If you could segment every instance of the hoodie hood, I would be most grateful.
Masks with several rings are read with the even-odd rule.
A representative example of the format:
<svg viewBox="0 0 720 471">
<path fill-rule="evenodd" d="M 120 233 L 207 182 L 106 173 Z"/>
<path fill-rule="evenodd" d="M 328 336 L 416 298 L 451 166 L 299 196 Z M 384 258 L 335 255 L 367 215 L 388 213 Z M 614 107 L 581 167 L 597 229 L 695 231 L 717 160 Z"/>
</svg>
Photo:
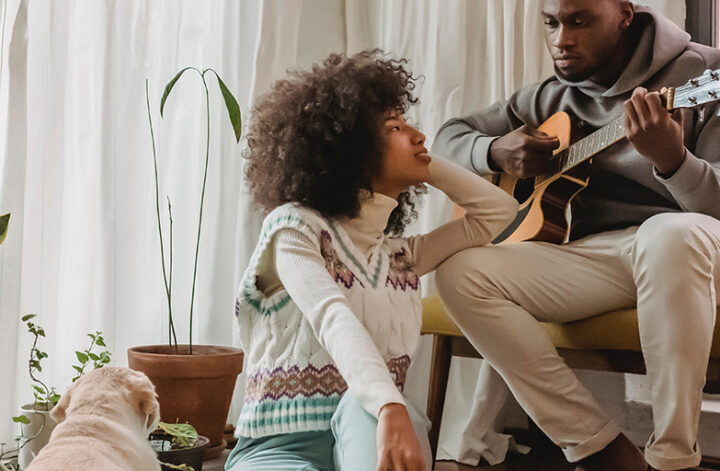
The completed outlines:
<svg viewBox="0 0 720 471">
<path fill-rule="evenodd" d="M 612 97 L 624 94 L 643 84 L 683 52 L 690 42 L 690 35 L 664 16 L 656 14 L 653 10 L 647 7 L 636 5 L 633 26 L 640 29 L 638 44 L 628 64 L 619 78 L 610 88 L 587 79 L 577 82 L 568 81 L 556 73 L 557 79 L 566 86 L 579 88 L 584 94 L 594 97 Z"/>
</svg>

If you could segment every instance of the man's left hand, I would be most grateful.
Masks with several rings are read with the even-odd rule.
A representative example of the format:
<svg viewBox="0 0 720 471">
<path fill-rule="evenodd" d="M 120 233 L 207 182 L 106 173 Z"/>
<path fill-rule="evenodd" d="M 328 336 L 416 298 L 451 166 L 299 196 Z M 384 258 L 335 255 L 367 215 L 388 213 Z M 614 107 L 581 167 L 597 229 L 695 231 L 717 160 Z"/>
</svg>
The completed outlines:
<svg viewBox="0 0 720 471">
<path fill-rule="evenodd" d="M 661 175 L 667 177 L 673 175 L 684 161 L 685 151 L 683 136 L 682 116 L 678 109 L 670 114 L 663 105 L 658 92 L 648 92 L 645 88 L 639 87 L 634 90 L 631 98 L 624 103 L 626 113 L 625 124 L 626 136 L 640 154 L 650 160 Z"/>
</svg>

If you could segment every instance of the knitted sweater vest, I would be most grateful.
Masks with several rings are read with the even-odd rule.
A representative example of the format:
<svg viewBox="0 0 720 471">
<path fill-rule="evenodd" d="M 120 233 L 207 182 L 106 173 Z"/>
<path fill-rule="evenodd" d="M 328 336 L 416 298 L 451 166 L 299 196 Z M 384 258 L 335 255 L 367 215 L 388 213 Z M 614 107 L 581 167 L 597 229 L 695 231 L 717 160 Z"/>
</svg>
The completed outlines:
<svg viewBox="0 0 720 471">
<path fill-rule="evenodd" d="M 317 244 L 316 248 L 324 260 L 327 271 L 344 293 L 353 312 L 365 327 L 378 348 L 397 387 L 402 391 L 410 360 L 419 339 L 422 308 L 418 276 L 412 271 L 412 259 L 405 239 L 386 237 L 366 263 L 338 222 L 326 219 L 313 210 L 293 204 L 287 204 L 273 210 L 265 219 L 259 241 L 241 282 L 235 308 L 245 359 L 246 384 L 244 404 L 238 423 L 237 433 L 242 436 L 255 437 L 284 433 L 329 429 L 331 418 L 341 397 L 348 387 L 329 354 L 320 344 L 308 321 L 284 288 L 267 297 L 256 287 L 256 271 L 261 258 L 273 249 L 273 236 L 282 229 L 290 228 L 299 231 Z"/>
</svg>

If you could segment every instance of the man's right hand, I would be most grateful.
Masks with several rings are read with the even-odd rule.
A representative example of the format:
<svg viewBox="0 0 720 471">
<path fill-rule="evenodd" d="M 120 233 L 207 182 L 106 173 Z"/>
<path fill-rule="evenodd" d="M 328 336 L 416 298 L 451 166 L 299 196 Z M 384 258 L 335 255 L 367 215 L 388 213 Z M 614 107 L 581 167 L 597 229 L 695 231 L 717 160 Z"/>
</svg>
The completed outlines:
<svg viewBox="0 0 720 471">
<path fill-rule="evenodd" d="M 555 165 L 551 160 L 553 151 L 559 147 L 560 143 L 558 138 L 544 133 L 527 125 L 523 126 L 493 141 L 490 147 L 488 158 L 491 168 L 500 170 L 516 178 L 525 178 L 552 173 Z"/>
</svg>

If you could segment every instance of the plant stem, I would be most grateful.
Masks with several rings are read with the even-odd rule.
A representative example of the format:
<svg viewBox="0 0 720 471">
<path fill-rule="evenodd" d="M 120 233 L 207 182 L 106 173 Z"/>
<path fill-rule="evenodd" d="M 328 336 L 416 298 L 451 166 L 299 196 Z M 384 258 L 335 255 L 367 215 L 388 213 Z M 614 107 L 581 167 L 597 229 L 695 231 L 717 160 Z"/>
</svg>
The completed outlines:
<svg viewBox="0 0 720 471">
<path fill-rule="evenodd" d="M 168 296 L 168 303 L 170 307 L 170 312 L 172 312 L 171 308 L 172 292 L 173 264 L 173 222 L 171 206 L 170 200 L 169 196 L 166 196 L 168 202 L 169 224 L 169 273 Z M 177 338 L 175 338 L 175 352 L 178 353 Z"/>
<path fill-rule="evenodd" d="M 200 240 L 204 200 L 206 185 L 208 171 L 209 157 L 210 129 L 209 100 L 209 93 L 206 81 L 204 76 L 208 69 L 201 72 L 201 77 L 205 91 L 206 99 L 206 122 L 207 126 L 206 147 L 206 152 L 204 174 L 201 195 L 196 246 L 195 255 L 193 275 L 190 311 L 189 334 L 189 354 L 192 355 L 192 350 L 193 312 L 197 270 Z"/>
<path fill-rule="evenodd" d="M 159 183 L 157 159 L 155 140 L 149 101 L 148 81 L 146 78 L 146 102 L 150 127 L 152 146 L 154 166 L 155 182 L 156 210 L 161 252 L 161 260 L 165 287 L 168 300 L 169 318 L 168 329 L 169 343 L 172 347 L 174 339 L 175 350 L 177 351 L 177 339 L 174 327 L 172 314 L 171 293 L 166 271 L 161 221 L 160 217 L 159 198 Z"/>
<path fill-rule="evenodd" d="M 31 348 L 31 360 L 28 365 L 29 375 L 32 381 L 40 384 L 45 391 L 45 399 L 46 397 L 45 405 L 47 411 L 47 405 L 49 402 L 50 390 L 42 381 L 35 377 L 33 373 L 32 360 L 35 355 L 36 357 L 37 348 L 36 348 L 39 337 L 39 335 L 34 332 L 34 337 L 33 344 Z"/>
</svg>

